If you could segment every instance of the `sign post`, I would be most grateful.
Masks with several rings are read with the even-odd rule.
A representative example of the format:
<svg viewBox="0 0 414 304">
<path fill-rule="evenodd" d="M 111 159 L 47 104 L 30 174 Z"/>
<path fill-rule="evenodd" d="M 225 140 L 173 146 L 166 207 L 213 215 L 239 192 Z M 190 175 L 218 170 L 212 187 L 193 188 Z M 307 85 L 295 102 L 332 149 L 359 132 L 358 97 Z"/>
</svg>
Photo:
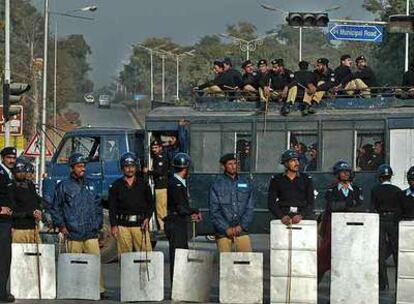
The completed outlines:
<svg viewBox="0 0 414 304">
<path fill-rule="evenodd" d="M 329 30 L 328 32 L 329 40 L 346 41 L 357 41 L 368 42 L 381 43 L 383 40 L 384 27 L 380 25 L 371 25 L 349 24 L 342 24 L 334 23 L 329 25 Z"/>
<path fill-rule="evenodd" d="M 20 108 L 19 112 L 17 114 L 13 115 L 10 116 L 9 121 L 10 135 L 13 136 L 21 136 L 23 133 L 23 106 L 19 105 L 16 105 L 15 108 Z M 3 109 L 3 106 L 0 106 L 0 119 L 1 117 L 0 123 L 1 127 L 0 128 L 0 134 L 4 134 L 6 130 L 5 129 L 5 121 Z"/>
</svg>

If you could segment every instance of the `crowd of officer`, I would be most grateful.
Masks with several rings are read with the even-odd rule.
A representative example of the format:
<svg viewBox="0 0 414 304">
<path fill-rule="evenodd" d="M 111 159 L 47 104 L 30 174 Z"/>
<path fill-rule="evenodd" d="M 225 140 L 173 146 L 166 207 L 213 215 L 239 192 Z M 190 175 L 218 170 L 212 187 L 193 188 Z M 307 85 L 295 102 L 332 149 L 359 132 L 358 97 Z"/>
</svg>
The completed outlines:
<svg viewBox="0 0 414 304">
<path fill-rule="evenodd" d="M 157 217 L 157 222 L 162 222 L 169 244 L 170 273 L 173 280 L 175 250 L 179 248 L 188 249 L 190 221 L 194 224 L 203 220 L 200 210 L 192 206 L 188 188 L 188 178 L 192 161 L 189 155 L 176 149 L 171 161 L 165 156 L 159 141 L 155 139 L 151 144 L 153 163 L 152 170 L 140 168 L 140 162 L 135 154 L 129 152 L 122 155 L 119 161 L 123 176 L 113 182 L 109 190 L 109 216 L 112 234 L 117 240 L 119 254 L 134 251 L 152 251 L 148 226 L 154 212 L 158 212 L 157 204 L 167 204 L 161 208 L 165 215 Z M 39 243 L 38 223 L 42 218 L 42 200 L 37 194 L 33 182 L 33 166 L 27 161 L 16 157 L 16 148 L 6 147 L 1 152 L 0 179 L 0 245 L 2 252 L 0 259 L 0 302 L 13 302 L 14 298 L 5 290 L 10 270 L 11 243 Z M 49 208 L 54 226 L 58 228 L 65 241 L 67 252 L 80 253 L 100 254 L 98 235 L 103 225 L 103 209 L 95 187 L 85 176 L 87 159 L 81 154 L 75 152 L 69 157 L 70 175 L 57 184 L 53 201 Z M 238 160 L 235 154 L 230 153 L 222 156 L 218 161 L 222 166 L 223 174 L 219 175 L 211 185 L 208 196 L 211 223 L 214 229 L 218 252 L 251 252 L 253 248 L 249 235 L 249 227 L 253 220 L 255 204 L 253 180 L 239 174 Z M 390 166 L 383 164 L 378 167 L 378 185 L 372 189 L 370 211 L 380 214 L 380 288 L 385 289 L 389 286 L 385 261 L 391 254 L 397 264 L 398 238 L 398 221 L 405 219 L 414 219 L 414 166 L 407 173 L 409 188 L 402 190 L 391 184 L 392 170 Z M 310 175 L 300 171 L 300 154 L 291 148 L 282 154 L 281 161 L 285 168 L 284 172 L 275 175 L 270 179 L 268 191 L 268 208 L 272 215 L 286 225 L 298 224 L 304 219 L 314 219 L 314 204 L 317 193 Z M 348 163 L 341 160 L 333 165 L 334 179 L 325 194 L 326 207 L 321 219 L 320 244 L 318 251 L 318 276 L 319 282 L 330 268 L 331 254 L 331 218 L 333 212 L 366 212 L 363 202 L 363 189 L 353 182 L 354 172 Z M 155 178 L 155 189 L 166 189 L 166 200 L 155 201 L 146 173 Z M 101 297 L 106 298 L 103 277 L 101 279 Z"/>
<path fill-rule="evenodd" d="M 301 111 L 304 116 L 315 113 L 315 105 L 319 104 L 326 94 L 346 96 L 357 96 L 368 98 L 376 91 L 377 84 L 375 72 L 367 65 L 367 58 L 362 55 L 355 59 L 356 68 L 353 70 L 353 61 L 350 55 L 346 54 L 341 56 L 339 66 L 333 70 L 329 65 L 330 61 L 326 58 L 320 58 L 315 61 L 315 70 L 310 70 L 310 63 L 306 61 L 298 62 L 298 70 L 294 72 L 285 67 L 284 60 L 280 58 L 270 61 L 270 66 L 265 58 L 257 61 L 257 67 L 250 59 L 241 64 L 242 74 L 234 68 L 229 58 L 214 61 L 213 68 L 216 75 L 214 79 L 194 88 L 198 95 L 209 94 L 227 94 L 231 101 L 238 100 L 253 101 L 259 99 L 266 102 L 271 101 L 278 101 L 284 103 L 280 114 L 287 115 L 292 111 L 294 103 L 299 100 Z M 412 64 L 410 70 L 404 73 L 402 85 L 403 89 L 396 90 L 399 96 L 414 97 L 414 64 Z"/>
</svg>

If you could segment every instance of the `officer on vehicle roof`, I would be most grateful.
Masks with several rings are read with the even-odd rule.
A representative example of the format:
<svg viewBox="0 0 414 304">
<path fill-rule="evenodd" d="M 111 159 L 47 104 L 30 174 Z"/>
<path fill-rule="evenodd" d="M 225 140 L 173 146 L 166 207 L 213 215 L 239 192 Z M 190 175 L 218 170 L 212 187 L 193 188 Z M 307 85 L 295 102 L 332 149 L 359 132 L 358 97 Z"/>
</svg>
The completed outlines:
<svg viewBox="0 0 414 304">
<path fill-rule="evenodd" d="M 37 224 L 42 218 L 42 198 L 37 194 L 35 186 L 28 176 L 27 172 L 30 165 L 28 161 L 20 157 L 17 158 L 15 166 L 13 170 L 14 179 L 10 188 L 10 198 L 13 203 L 14 208 L 13 211 L 13 228 L 12 239 L 13 243 L 40 243 L 40 238 L 39 233 L 35 229 Z"/>
<path fill-rule="evenodd" d="M 384 290 L 389 287 L 388 280 L 386 262 L 387 258 L 392 254 L 396 266 L 397 265 L 398 249 L 398 215 L 399 203 L 397 195 L 402 190 L 398 187 L 391 184 L 391 180 L 393 173 L 392 169 L 388 164 L 383 164 L 378 167 L 377 176 L 380 183 L 371 190 L 371 209 L 380 215 L 380 236 L 379 259 L 379 284 L 380 290 Z"/>
<path fill-rule="evenodd" d="M 54 226 L 59 228 L 60 233 L 68 240 L 68 249 L 69 253 L 84 253 L 100 255 L 100 249 L 98 239 L 98 234 L 103 226 L 103 209 L 95 187 L 85 176 L 86 163 L 89 161 L 80 153 L 74 152 L 69 156 L 70 176 L 57 184 L 53 201 L 50 210 Z M 100 286 L 101 298 L 106 298 L 103 280 L 102 274 Z"/>
<path fill-rule="evenodd" d="M 112 235 L 117 239 L 118 249 L 118 254 L 135 251 L 148 251 L 152 250 L 149 232 L 149 222 L 152 216 L 154 209 L 154 205 L 152 193 L 149 184 L 141 177 L 137 173 L 137 159 L 135 153 L 127 152 L 122 155 L 120 161 L 120 165 L 124 176 L 113 182 L 109 190 L 109 215 Z"/>
<path fill-rule="evenodd" d="M 232 246 L 234 243 L 236 252 L 252 252 L 251 242 L 248 233 L 249 226 L 253 220 L 255 203 L 253 195 L 253 185 L 249 179 L 239 175 L 237 171 L 237 159 L 234 153 L 224 154 L 219 160 L 224 169 L 224 173 L 215 180 L 210 189 L 209 194 L 209 198 L 210 218 L 215 230 L 217 245 L 219 252 L 229 252 L 233 251 Z"/>
<path fill-rule="evenodd" d="M 333 212 L 354 212 L 363 211 L 361 207 L 363 203 L 363 197 L 361 188 L 352 183 L 353 177 L 353 171 L 351 166 L 346 161 L 340 160 L 333 167 L 333 173 L 337 180 L 329 187 L 325 194 L 326 204 L 321 227 L 322 241 L 318 250 L 318 282 L 321 281 L 325 272 L 331 269 L 331 216 Z"/>
<path fill-rule="evenodd" d="M 14 302 L 14 297 L 7 292 L 7 283 L 9 278 L 11 261 L 11 246 L 12 238 L 11 234 L 12 226 L 12 222 L 13 204 L 9 197 L 9 193 L 13 178 L 12 171 L 15 165 L 17 152 L 15 147 L 6 147 L 1 151 L 0 176 L 0 246 L 1 250 L 0 259 L 0 302 Z"/>
<path fill-rule="evenodd" d="M 175 249 L 179 248 L 184 249 L 188 249 L 188 218 L 191 217 L 192 222 L 198 222 L 202 220 L 202 216 L 198 209 L 190 207 L 189 202 L 187 179 L 189 172 L 189 168 L 191 164 L 191 159 L 189 155 L 185 153 L 179 153 L 175 155 L 172 165 L 174 169 L 174 175 L 170 177 L 168 184 L 167 192 L 168 198 L 167 202 L 168 208 L 168 214 L 165 220 L 165 232 L 169 242 L 170 275 L 171 280 L 172 282 L 174 270 Z"/>
<path fill-rule="evenodd" d="M 314 188 L 311 176 L 299 172 L 299 154 L 294 150 L 287 150 L 282 155 L 281 162 L 286 168 L 284 173 L 276 174 L 271 178 L 268 193 L 268 208 L 275 217 L 281 219 L 282 223 L 286 225 L 295 224 L 299 223 L 303 218 L 313 218 L 314 200 Z"/>
</svg>

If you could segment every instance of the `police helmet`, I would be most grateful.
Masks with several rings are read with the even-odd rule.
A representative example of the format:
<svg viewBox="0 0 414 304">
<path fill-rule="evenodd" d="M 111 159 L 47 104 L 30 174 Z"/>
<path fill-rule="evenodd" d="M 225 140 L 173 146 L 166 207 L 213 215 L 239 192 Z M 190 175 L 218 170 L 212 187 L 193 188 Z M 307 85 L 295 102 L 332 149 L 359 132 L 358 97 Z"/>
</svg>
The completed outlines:
<svg viewBox="0 0 414 304">
<path fill-rule="evenodd" d="M 336 162 L 334 166 L 333 167 L 333 174 L 335 174 L 335 175 L 342 171 L 346 171 L 352 173 L 352 169 L 351 165 L 346 162 L 347 161 L 341 160 L 337 162 Z"/>
<path fill-rule="evenodd" d="M 69 165 L 72 166 L 76 165 L 77 164 L 82 163 L 86 164 L 88 161 L 86 157 L 81 153 L 77 152 L 75 152 L 71 154 L 69 158 Z"/>
<path fill-rule="evenodd" d="M 377 170 L 377 176 L 380 177 L 391 177 L 393 175 L 393 171 L 391 167 L 390 166 L 386 164 L 383 164 L 379 166 Z"/>
<path fill-rule="evenodd" d="M 121 168 L 124 168 L 126 166 L 135 165 L 136 167 L 137 163 L 137 158 L 135 154 L 131 152 L 127 152 L 123 154 L 120 159 L 120 164 Z"/>
<path fill-rule="evenodd" d="M 26 172 L 26 168 L 27 162 L 26 160 L 20 157 L 16 159 L 15 165 L 13 169 L 13 172 L 16 173 L 24 173 Z"/>
<path fill-rule="evenodd" d="M 410 167 L 410 168 L 407 173 L 407 180 L 409 181 L 413 181 L 414 179 L 414 166 Z"/>
<path fill-rule="evenodd" d="M 35 168 L 31 162 L 27 161 L 26 163 L 25 170 L 26 173 L 30 173 L 31 174 L 35 173 Z"/>
<path fill-rule="evenodd" d="M 282 154 L 280 163 L 283 164 L 288 161 L 292 159 L 299 159 L 299 155 L 295 150 L 291 149 L 290 149 L 288 150 L 287 150 Z"/>
<path fill-rule="evenodd" d="M 173 167 L 176 168 L 187 168 L 190 166 L 191 162 L 191 157 L 186 153 L 184 153 L 180 152 L 175 155 L 173 161 Z"/>
</svg>

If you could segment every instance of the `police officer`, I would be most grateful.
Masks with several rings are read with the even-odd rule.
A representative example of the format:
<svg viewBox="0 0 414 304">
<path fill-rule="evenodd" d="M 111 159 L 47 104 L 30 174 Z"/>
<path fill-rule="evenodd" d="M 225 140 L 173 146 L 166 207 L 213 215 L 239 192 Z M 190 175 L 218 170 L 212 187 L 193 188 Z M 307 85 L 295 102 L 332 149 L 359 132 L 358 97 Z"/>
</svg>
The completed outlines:
<svg viewBox="0 0 414 304">
<path fill-rule="evenodd" d="M 259 87 L 258 79 L 258 75 L 256 71 L 254 69 L 253 62 L 252 64 L 251 60 L 247 60 L 242 63 L 242 69 L 244 70 L 244 74 L 242 76 L 242 81 L 241 88 L 244 92 L 255 93 L 256 93 Z"/>
<path fill-rule="evenodd" d="M 50 210 L 55 227 L 58 227 L 60 232 L 67 240 L 67 248 L 70 253 L 84 253 L 100 255 L 100 251 L 98 239 L 98 234 L 103 225 L 103 209 L 101 203 L 94 186 L 85 176 L 85 172 L 87 160 L 81 153 L 76 152 L 71 154 L 69 158 L 70 176 L 57 184 L 55 191 L 54 198 Z M 103 282 L 103 276 L 101 276 L 101 298 L 107 298 L 104 294 L 105 290 Z"/>
<path fill-rule="evenodd" d="M 393 173 L 392 169 L 388 164 L 383 164 L 378 167 L 377 174 L 380 184 L 376 185 L 371 191 L 371 210 L 379 214 L 380 218 L 380 237 L 379 260 L 379 276 L 380 290 L 385 290 L 388 286 L 388 280 L 386 264 L 386 260 L 391 253 L 397 266 L 398 246 L 398 220 L 397 215 L 399 207 L 397 196 L 401 189 L 396 186 L 391 184 L 391 180 Z"/>
<path fill-rule="evenodd" d="M 316 63 L 316 68 L 314 72 L 317 78 L 317 87 L 316 91 L 313 96 L 312 102 L 319 104 L 326 92 L 331 89 L 335 86 L 335 74 L 333 70 L 329 66 L 329 60 L 326 58 L 319 58 Z"/>
<path fill-rule="evenodd" d="M 285 167 L 285 172 L 275 175 L 271 178 L 268 193 L 268 207 L 271 212 L 276 218 L 281 219 L 281 222 L 286 225 L 295 224 L 299 223 L 304 218 L 313 218 L 314 198 L 314 188 L 311 176 L 299 172 L 299 154 L 294 150 L 287 150 L 282 155 L 281 162 Z"/>
<path fill-rule="evenodd" d="M 9 192 L 13 177 L 12 175 L 12 171 L 15 165 L 17 152 L 15 147 L 5 147 L 0 153 L 1 157 L 0 170 L 0 246 L 1 250 L 0 257 L 0 302 L 14 302 L 14 297 L 8 293 L 6 288 L 10 272 L 11 256 L 11 245 L 12 239 L 11 235 L 13 206 L 9 196 Z"/>
<path fill-rule="evenodd" d="M 120 164 L 124 176 L 113 182 L 109 190 L 109 215 L 112 235 L 117 239 L 118 249 L 118 254 L 135 251 L 152 251 L 149 233 L 149 222 L 154 210 L 154 204 L 151 190 L 148 183 L 142 177 L 137 174 L 137 159 L 134 153 L 128 152 L 121 155 Z"/>
<path fill-rule="evenodd" d="M 399 192 L 397 196 L 398 198 L 399 205 L 398 214 L 398 219 L 401 220 L 413 220 L 414 218 L 414 166 L 413 166 L 408 170 L 407 175 L 407 179 L 409 186 L 408 188 Z"/>
<path fill-rule="evenodd" d="M 222 93 L 225 88 L 226 82 L 224 71 L 224 64 L 222 60 L 215 60 L 213 63 L 213 69 L 215 74 L 215 78 L 214 79 L 194 88 L 192 89 L 197 91 L 199 90 L 204 91 L 209 94 L 217 94 Z"/>
<path fill-rule="evenodd" d="M 209 193 L 209 199 L 210 219 L 215 230 L 217 245 L 219 252 L 231 252 L 233 243 L 237 252 L 251 252 L 252 248 L 250 238 L 248 234 L 248 229 L 253 219 L 255 202 L 253 195 L 253 186 L 250 180 L 237 174 L 237 161 L 235 153 L 230 153 L 222 156 L 220 162 L 224 170 L 224 174 L 218 177 L 211 186 Z"/>
<path fill-rule="evenodd" d="M 188 218 L 191 217 L 191 220 L 197 222 L 201 221 L 202 217 L 198 209 L 190 207 L 189 202 L 187 179 L 191 162 L 189 155 L 185 153 L 178 153 L 174 158 L 173 162 L 174 174 L 169 179 L 167 191 L 168 198 L 167 202 L 168 206 L 168 214 L 165 220 L 165 230 L 169 243 L 170 273 L 171 282 L 172 280 L 174 271 L 175 249 L 177 248 L 188 249 L 188 233 L 187 228 Z"/>
<path fill-rule="evenodd" d="M 242 77 L 241 73 L 237 70 L 233 68 L 233 65 L 230 58 L 226 57 L 223 61 L 224 69 L 224 81 L 226 84 L 227 89 L 233 89 L 233 90 L 240 87 L 242 83 Z"/>
<path fill-rule="evenodd" d="M 28 177 L 27 173 L 29 166 L 29 162 L 21 158 L 18 158 L 13 170 L 14 178 L 13 182 L 10 188 L 10 197 L 14 207 L 13 212 L 13 228 L 12 239 L 13 243 L 40 243 L 40 238 L 38 232 L 35 228 L 37 224 L 42 218 L 42 202 L 40 197 L 37 193 L 35 186 L 32 181 Z"/>
<path fill-rule="evenodd" d="M 325 272 L 331 269 L 331 218 L 332 212 L 354 212 L 361 211 L 361 207 L 363 202 L 363 197 L 361 188 L 352 183 L 353 175 L 352 167 L 345 161 L 341 160 L 336 163 L 333 167 L 333 173 L 336 177 L 336 181 L 330 186 L 325 194 L 326 203 L 321 226 L 322 241 L 318 250 L 318 281 L 321 281 Z"/>
<path fill-rule="evenodd" d="M 169 170 L 170 166 L 168 158 L 165 152 L 164 154 L 162 143 L 158 140 L 151 141 L 151 144 L 152 170 L 148 171 L 148 174 L 152 176 L 154 182 L 155 188 L 156 212 L 158 227 L 160 231 L 164 231 L 164 224 L 163 220 L 167 215 L 167 190 Z"/>
</svg>

